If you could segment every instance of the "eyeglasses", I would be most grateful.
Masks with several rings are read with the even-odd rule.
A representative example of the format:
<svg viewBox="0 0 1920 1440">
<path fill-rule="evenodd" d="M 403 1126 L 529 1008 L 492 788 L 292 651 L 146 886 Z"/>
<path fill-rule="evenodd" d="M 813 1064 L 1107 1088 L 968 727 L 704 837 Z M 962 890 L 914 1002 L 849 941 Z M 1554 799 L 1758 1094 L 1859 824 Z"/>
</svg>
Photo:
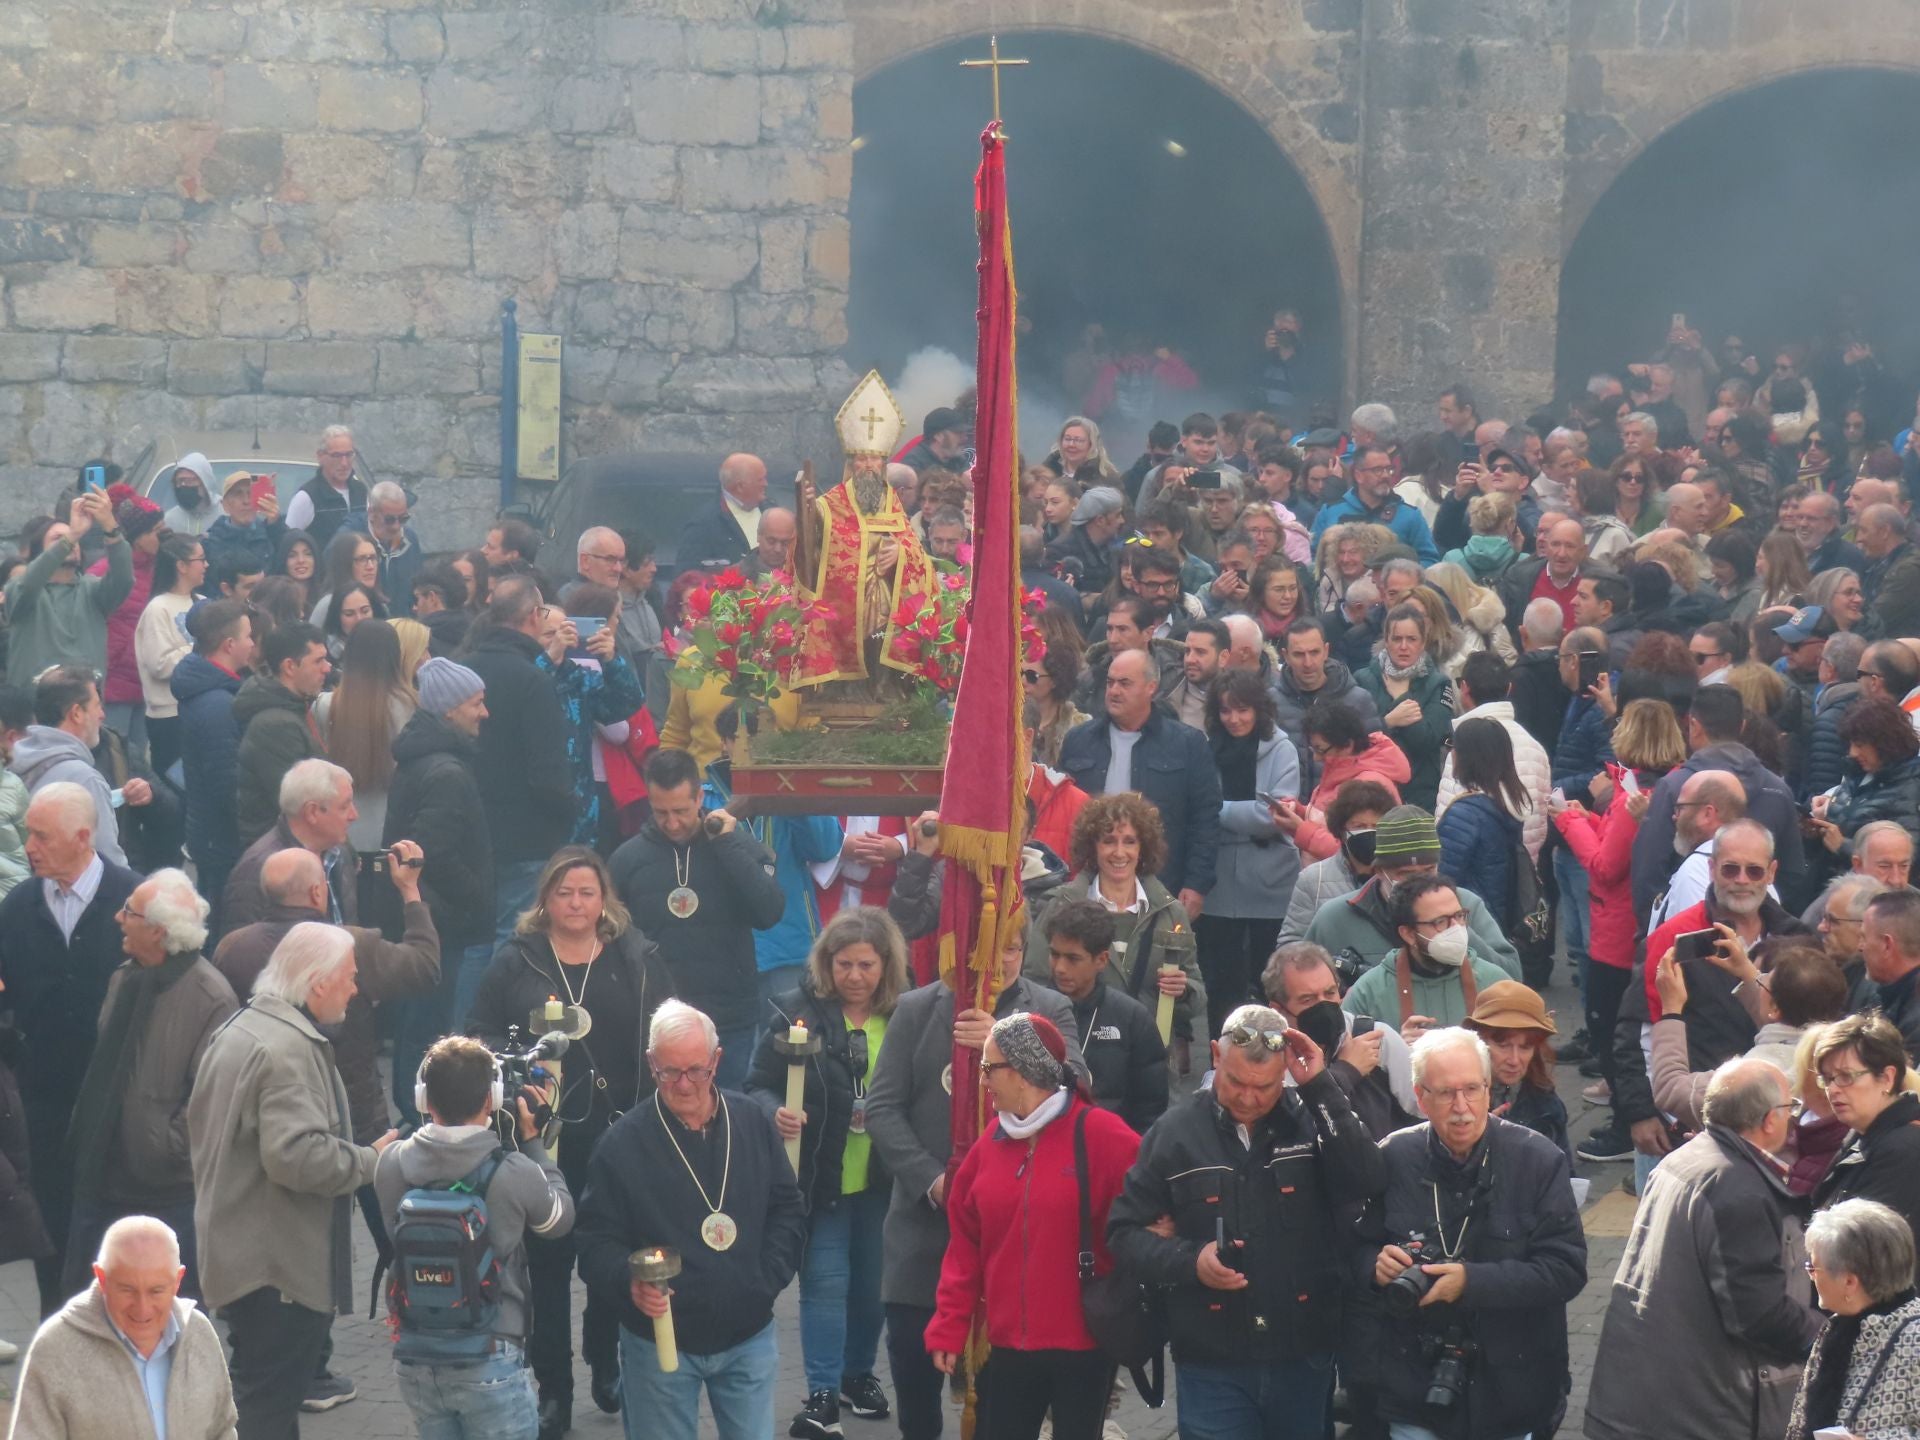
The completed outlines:
<svg viewBox="0 0 1920 1440">
<path fill-rule="evenodd" d="M 143 921 L 148 920 L 145 912 L 136 909 L 129 903 L 125 903 L 117 913 L 117 918 L 131 918 Z"/>
<path fill-rule="evenodd" d="M 1456 1087 L 1438 1088 L 1422 1086 L 1422 1091 L 1431 1099 L 1445 1106 L 1451 1106 L 1458 1100 L 1464 1099 L 1471 1102 L 1480 1098 L 1488 1092 L 1488 1085 L 1484 1082 L 1477 1082 Z"/>
<path fill-rule="evenodd" d="M 1391 464 L 1375 464 L 1366 466 L 1355 467 L 1353 472 L 1356 476 L 1363 475 L 1382 475 L 1391 474 L 1392 470 Z"/>
<path fill-rule="evenodd" d="M 717 1066 L 704 1066 L 679 1068 L 654 1065 L 650 1067 L 657 1084 L 664 1086 L 697 1085 L 709 1081 L 717 1071 Z"/>
<path fill-rule="evenodd" d="M 1830 1092 L 1835 1089 L 1844 1089 L 1851 1088 L 1862 1080 L 1871 1076 L 1873 1072 L 1863 1069 L 1836 1070 L 1830 1074 L 1824 1073 L 1816 1076 L 1816 1083 L 1823 1092 Z"/>
<path fill-rule="evenodd" d="M 1466 924 L 1469 918 L 1463 909 L 1424 920 L 1416 920 L 1413 927 L 1419 931 L 1433 930 L 1434 934 L 1458 924 Z"/>
<path fill-rule="evenodd" d="M 1860 915 L 1840 915 L 1835 913 L 1829 908 L 1823 915 L 1820 922 L 1821 928 L 1828 929 L 1837 928 L 1842 925 L 1863 923 L 1864 912 Z"/>
<path fill-rule="evenodd" d="M 1316 742 L 1309 740 L 1309 749 L 1312 756 L 1317 760 L 1325 760 L 1333 751 L 1333 747 L 1324 743 Z"/>
<path fill-rule="evenodd" d="M 410 522 L 413 517 L 410 511 L 402 511 L 397 513 L 387 512 L 374 512 L 372 518 L 384 525 L 404 525 Z"/>
<path fill-rule="evenodd" d="M 378 561 L 378 554 L 375 550 L 365 552 L 355 552 L 352 558 L 354 565 Z"/>
<path fill-rule="evenodd" d="M 1683 799 L 1675 800 L 1672 808 L 1676 811 L 1688 808 L 1706 807 L 1716 803 L 1711 801 L 1701 800 L 1687 801 Z"/>
<path fill-rule="evenodd" d="M 1645 477 L 1637 472 L 1624 472 L 1617 479 L 1617 484 L 1644 484 Z"/>
<path fill-rule="evenodd" d="M 1505 462 L 1499 462 L 1489 467 L 1489 474 L 1519 475 L 1520 471 L 1516 466 Z"/>
<path fill-rule="evenodd" d="M 1285 1031 L 1264 1030 L 1244 1023 L 1224 1028 L 1220 1037 L 1222 1041 L 1243 1049 L 1262 1047 L 1269 1053 L 1279 1052 L 1285 1048 Z"/>
<path fill-rule="evenodd" d="M 626 567 L 626 560 L 624 555 L 612 555 L 593 552 L 582 552 L 580 558 L 593 560 L 622 567 Z"/>
<path fill-rule="evenodd" d="M 1027 684 L 1037 684 L 1041 678 L 1041 671 L 1033 669 L 1026 669 L 1021 672 L 1022 680 Z"/>
<path fill-rule="evenodd" d="M 1771 866 L 1762 864 L 1734 862 L 1723 862 L 1716 867 L 1719 877 L 1726 880 L 1744 879 L 1750 881 L 1759 881 L 1765 879 Z"/>
<path fill-rule="evenodd" d="M 982 1061 L 979 1066 L 980 1072 L 983 1077 L 1000 1070 L 1009 1070 L 1013 1068 L 1009 1062 L 1001 1061 Z"/>
<path fill-rule="evenodd" d="M 337 450 L 329 449 L 319 452 L 321 458 L 325 460 L 353 459 L 357 457 L 357 449 Z"/>
</svg>

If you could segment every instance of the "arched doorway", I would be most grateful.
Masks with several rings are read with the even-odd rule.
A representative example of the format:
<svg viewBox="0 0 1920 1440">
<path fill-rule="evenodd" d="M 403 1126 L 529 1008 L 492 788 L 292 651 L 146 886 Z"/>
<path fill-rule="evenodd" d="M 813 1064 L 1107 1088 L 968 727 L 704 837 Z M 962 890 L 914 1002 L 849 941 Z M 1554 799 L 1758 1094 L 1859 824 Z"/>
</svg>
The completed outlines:
<svg viewBox="0 0 1920 1440">
<path fill-rule="evenodd" d="M 1788 76 L 1714 102 L 1672 125 L 1635 157 L 1595 204 L 1570 247 L 1560 280 L 1558 371 L 1562 392 L 1577 390 L 1592 371 L 1613 369 L 1660 347 L 1675 314 L 1681 314 L 1712 343 L 1735 332 L 1764 363 L 1768 347 L 1799 338 L 1816 342 L 1815 362 L 1857 333 L 1900 375 L 1920 375 L 1920 258 L 1912 237 L 1920 223 L 1920 158 L 1904 140 L 1920 129 L 1920 74 L 1874 69 L 1831 68 Z"/>
<path fill-rule="evenodd" d="M 1345 365 L 1339 276 L 1323 217 L 1300 174 L 1243 106 L 1185 68 L 1128 44 L 1084 34 L 1043 31 L 1001 35 L 1002 54 L 1031 59 L 1029 68 L 1002 72 L 1015 252 L 1027 332 L 1021 348 L 1023 427 L 1029 452 L 1042 453 L 1034 428 L 1080 408 L 1083 397 L 1066 365 L 1087 324 L 1101 324 L 1110 342 L 1135 334 L 1178 351 L 1198 374 L 1201 385 L 1164 416 L 1175 420 L 1192 408 L 1245 409 L 1255 400 L 1259 354 L 1276 306 L 1297 307 L 1310 348 L 1316 394 L 1338 398 Z M 971 179 L 990 102 L 988 78 L 957 63 L 986 53 L 985 35 L 940 44 L 883 67 L 855 85 L 849 362 L 895 375 L 909 354 L 929 345 L 951 350 L 971 366 L 976 285 Z"/>
</svg>

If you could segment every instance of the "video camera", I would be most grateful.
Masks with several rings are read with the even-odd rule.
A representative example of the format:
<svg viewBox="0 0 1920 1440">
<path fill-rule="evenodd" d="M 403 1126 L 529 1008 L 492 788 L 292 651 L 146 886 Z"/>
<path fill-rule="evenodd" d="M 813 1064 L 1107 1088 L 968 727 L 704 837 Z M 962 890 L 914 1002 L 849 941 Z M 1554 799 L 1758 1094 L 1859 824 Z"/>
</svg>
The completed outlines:
<svg viewBox="0 0 1920 1440">
<path fill-rule="evenodd" d="M 531 1045 L 524 1048 L 520 1028 L 516 1025 L 508 1028 L 505 1046 L 493 1053 L 501 1076 L 503 1100 L 501 1114 L 509 1132 L 513 1127 L 512 1110 L 516 1099 L 529 1087 L 544 1090 L 556 1076 L 541 1062 L 559 1058 L 567 1052 L 571 1043 L 569 1036 L 557 1030 L 548 1032 Z M 555 1117 L 551 1102 L 543 1101 L 531 1107 L 536 1126 L 544 1130 Z"/>
</svg>

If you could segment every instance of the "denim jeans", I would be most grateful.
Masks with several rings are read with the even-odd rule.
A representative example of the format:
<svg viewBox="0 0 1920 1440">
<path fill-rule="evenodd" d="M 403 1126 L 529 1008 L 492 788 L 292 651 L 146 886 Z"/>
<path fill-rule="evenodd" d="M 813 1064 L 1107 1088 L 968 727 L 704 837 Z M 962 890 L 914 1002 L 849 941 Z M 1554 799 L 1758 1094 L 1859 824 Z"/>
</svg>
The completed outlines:
<svg viewBox="0 0 1920 1440">
<path fill-rule="evenodd" d="M 744 1090 L 750 1071 L 757 1040 L 757 1027 L 747 1026 L 738 1028 L 719 1028 L 717 1034 L 723 1051 L 715 1077 L 715 1086 L 736 1091 Z"/>
<path fill-rule="evenodd" d="M 462 1033 L 480 986 L 498 948 L 491 942 L 483 942 L 466 948 L 459 956 L 448 1021 L 451 1032 Z M 411 1089 L 412 1077 L 408 1077 L 408 1088 Z"/>
<path fill-rule="evenodd" d="M 1177 1363 L 1175 1388 L 1180 1440 L 1324 1440 L 1332 1386 L 1333 1356 L 1329 1353 L 1262 1365 L 1219 1366 L 1193 1363 Z"/>
<path fill-rule="evenodd" d="M 621 1335 L 622 1420 L 626 1440 L 696 1440 L 701 1390 L 704 1386 L 720 1440 L 765 1440 L 774 1434 L 774 1394 L 779 1362 L 774 1326 L 771 1320 L 759 1333 L 728 1349 L 707 1355 L 680 1353 L 678 1370 L 667 1374 L 659 1369 L 653 1340 L 622 1326 Z"/>
<path fill-rule="evenodd" d="M 799 1274 L 801 1343 L 808 1392 L 839 1387 L 843 1377 L 861 1377 L 874 1371 L 884 1318 L 881 1296 L 882 1229 L 890 1197 L 890 1187 L 870 1185 L 866 1190 L 841 1198 L 833 1208 L 816 1210 L 812 1218 L 809 1241 Z"/>
<path fill-rule="evenodd" d="M 496 946 L 503 946 L 513 934 L 521 913 L 533 906 L 545 860 L 497 861 L 495 865 L 496 903 Z"/>
<path fill-rule="evenodd" d="M 537 1402 L 524 1354 L 518 1345 L 498 1340 L 494 1353 L 479 1364 L 461 1365 L 396 1364 L 399 1391 L 415 1418 L 421 1440 L 535 1440 L 538 1429 Z"/>
<path fill-rule="evenodd" d="M 1435 1433 L 1423 1427 L 1403 1422 L 1391 1422 L 1389 1429 L 1391 1440 L 1440 1440 Z M 1530 1440 L 1530 1434 L 1524 1434 L 1516 1437 L 1511 1437 L 1511 1440 Z"/>
<path fill-rule="evenodd" d="M 1570 847 L 1562 843 L 1553 852 L 1553 866 L 1559 893 L 1560 932 L 1585 1004 L 1587 993 L 1588 942 L 1591 898 L 1588 871 L 1580 865 Z M 1595 1049 L 1601 1048 L 1599 1037 L 1595 1037 Z"/>
</svg>

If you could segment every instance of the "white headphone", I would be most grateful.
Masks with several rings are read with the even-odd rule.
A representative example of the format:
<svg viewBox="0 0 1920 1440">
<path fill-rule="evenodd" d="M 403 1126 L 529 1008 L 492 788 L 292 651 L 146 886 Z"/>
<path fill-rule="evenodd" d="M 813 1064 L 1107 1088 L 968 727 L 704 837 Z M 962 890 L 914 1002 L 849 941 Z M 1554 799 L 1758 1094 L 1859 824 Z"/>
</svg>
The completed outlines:
<svg viewBox="0 0 1920 1440">
<path fill-rule="evenodd" d="M 430 1113 L 424 1076 L 425 1061 L 424 1057 L 416 1076 L 414 1091 L 415 1108 L 423 1123 L 428 1120 Z M 490 1086 L 491 1109 L 498 1112 L 504 1108 L 504 1080 L 499 1060 L 496 1056 L 493 1061 L 493 1076 Z"/>
</svg>

